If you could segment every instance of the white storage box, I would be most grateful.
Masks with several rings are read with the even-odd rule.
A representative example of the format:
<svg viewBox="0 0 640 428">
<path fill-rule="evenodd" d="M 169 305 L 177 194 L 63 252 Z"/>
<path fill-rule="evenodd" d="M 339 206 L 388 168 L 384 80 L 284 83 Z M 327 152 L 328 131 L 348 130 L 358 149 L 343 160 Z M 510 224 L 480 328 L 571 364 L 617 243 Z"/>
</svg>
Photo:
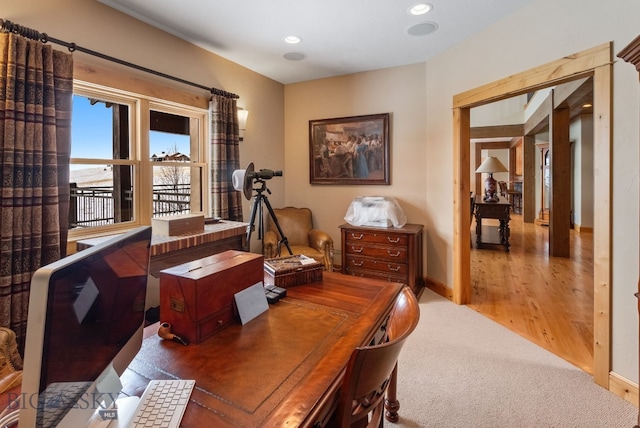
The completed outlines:
<svg viewBox="0 0 640 428">
<path fill-rule="evenodd" d="M 369 197 L 356 197 L 351 203 L 344 218 L 348 223 L 354 226 L 393 227 L 398 228 L 403 227 L 406 223 L 406 216 L 396 200 L 390 197 L 367 196 Z"/>
</svg>

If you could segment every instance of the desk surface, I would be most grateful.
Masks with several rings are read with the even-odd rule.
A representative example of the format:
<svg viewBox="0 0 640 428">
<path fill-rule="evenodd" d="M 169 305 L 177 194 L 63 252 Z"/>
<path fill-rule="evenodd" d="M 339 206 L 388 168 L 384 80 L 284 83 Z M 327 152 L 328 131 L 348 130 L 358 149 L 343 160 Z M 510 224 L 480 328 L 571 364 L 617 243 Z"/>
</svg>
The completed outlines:
<svg viewBox="0 0 640 428">
<path fill-rule="evenodd" d="M 287 297 L 274 305 L 270 305 L 269 310 L 245 325 L 233 324 L 202 343 L 183 346 L 171 341 L 164 341 L 155 334 L 156 325 L 143 342 L 143 347 L 123 378 L 129 393 L 139 392 L 149 379 L 175 378 L 196 379 L 196 385 L 183 420 L 184 427 L 220 426 L 247 427 L 270 426 L 311 426 L 334 406 L 347 362 L 354 348 L 368 344 L 388 315 L 403 285 L 324 271 L 323 281 L 289 288 Z"/>
<path fill-rule="evenodd" d="M 504 209 L 505 207 L 509 207 L 512 205 L 504 198 L 500 198 L 499 201 L 493 202 L 484 201 L 483 196 L 479 195 L 478 194 L 475 198 L 475 204 L 480 206 L 495 207 L 500 207 L 500 209 Z"/>
</svg>

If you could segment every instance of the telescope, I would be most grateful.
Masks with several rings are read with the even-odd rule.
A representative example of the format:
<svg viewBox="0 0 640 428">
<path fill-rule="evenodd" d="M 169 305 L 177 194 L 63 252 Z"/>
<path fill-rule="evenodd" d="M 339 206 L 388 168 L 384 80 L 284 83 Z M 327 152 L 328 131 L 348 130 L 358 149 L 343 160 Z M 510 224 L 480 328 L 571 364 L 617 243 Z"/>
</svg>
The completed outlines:
<svg viewBox="0 0 640 428">
<path fill-rule="evenodd" d="M 247 175 L 248 179 L 265 180 L 271 179 L 275 176 L 282 176 L 284 172 L 280 171 L 275 171 L 268 169 L 261 169 L 257 172 L 248 172 Z"/>
<path fill-rule="evenodd" d="M 251 199 L 253 181 L 260 182 L 264 185 L 264 180 L 268 180 L 276 176 L 283 176 L 283 171 L 275 171 L 268 169 L 261 169 L 257 172 L 255 171 L 253 161 L 243 170 L 235 170 L 232 174 L 232 184 L 235 190 L 243 192 L 247 200 Z"/>
<path fill-rule="evenodd" d="M 242 191 L 247 200 L 251 200 L 252 190 L 257 193 L 253 198 L 253 203 L 250 216 L 250 220 L 246 236 L 245 249 L 249 252 L 251 235 L 255 227 L 256 215 L 258 219 L 258 237 L 263 240 L 263 219 L 262 204 L 266 206 L 269 214 L 281 238 L 278 242 L 277 247 L 277 255 L 280 255 L 281 244 L 284 244 L 289 252 L 289 255 L 293 253 L 286 237 L 283 232 L 267 197 L 263 192 L 271 193 L 266 186 L 265 180 L 269 180 L 275 176 L 283 176 L 283 171 L 275 171 L 268 169 L 261 169 L 256 173 L 253 162 L 251 162 L 245 170 L 235 170 L 232 175 L 232 183 L 235 190 Z M 260 185 L 260 187 L 253 188 L 254 181 Z"/>
</svg>

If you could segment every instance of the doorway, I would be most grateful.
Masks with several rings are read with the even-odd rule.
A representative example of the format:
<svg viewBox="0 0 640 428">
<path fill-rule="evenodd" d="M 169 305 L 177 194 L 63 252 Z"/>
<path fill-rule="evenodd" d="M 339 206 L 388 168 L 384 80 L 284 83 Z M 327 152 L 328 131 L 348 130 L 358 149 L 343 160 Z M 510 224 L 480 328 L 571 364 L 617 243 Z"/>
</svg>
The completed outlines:
<svg viewBox="0 0 640 428">
<path fill-rule="evenodd" d="M 597 384 L 609 389 L 610 353 L 610 287 L 611 265 L 610 243 L 611 221 L 611 204 L 608 191 L 611 180 L 611 87 L 612 61 L 611 44 L 607 43 L 538 67 L 457 95 L 453 96 L 454 138 L 454 191 L 453 300 L 459 304 L 469 303 L 471 294 L 470 269 L 470 214 L 467 200 L 470 190 L 470 112 L 471 108 L 585 77 L 593 77 L 594 99 L 594 172 L 599 178 L 594 188 L 594 204 L 604 208 L 594 223 L 594 277 L 594 333 L 594 379 Z"/>
</svg>

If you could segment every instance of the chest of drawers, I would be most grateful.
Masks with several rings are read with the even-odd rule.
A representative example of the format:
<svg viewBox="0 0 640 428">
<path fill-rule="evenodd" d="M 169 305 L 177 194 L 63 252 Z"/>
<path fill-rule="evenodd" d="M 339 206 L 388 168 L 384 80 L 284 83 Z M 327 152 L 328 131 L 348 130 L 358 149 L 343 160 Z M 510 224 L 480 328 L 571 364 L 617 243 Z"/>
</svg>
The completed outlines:
<svg viewBox="0 0 640 428">
<path fill-rule="evenodd" d="M 394 282 L 401 282 L 409 285 L 417 295 L 423 285 L 422 260 L 422 242 L 423 226 L 416 224 L 407 224 L 401 228 L 383 228 L 354 226 L 345 224 L 340 226 L 342 246 L 342 273 L 358 276 L 382 279 Z"/>
</svg>

